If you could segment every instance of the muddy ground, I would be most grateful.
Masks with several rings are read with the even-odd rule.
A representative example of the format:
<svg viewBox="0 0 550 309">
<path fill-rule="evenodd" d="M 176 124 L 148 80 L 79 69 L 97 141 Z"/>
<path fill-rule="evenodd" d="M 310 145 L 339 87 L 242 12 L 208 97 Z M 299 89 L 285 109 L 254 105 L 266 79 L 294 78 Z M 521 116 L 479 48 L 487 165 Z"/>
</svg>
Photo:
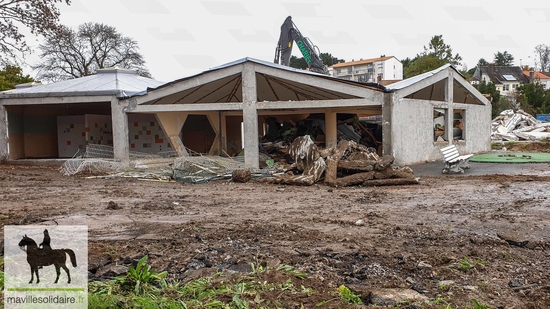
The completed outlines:
<svg viewBox="0 0 550 309">
<path fill-rule="evenodd" d="M 217 181 L 200 184 L 148 181 L 131 178 L 91 179 L 86 175 L 62 176 L 57 167 L 10 165 L 2 164 L 0 168 L 0 216 L 2 224 L 86 224 L 89 228 L 89 266 L 91 279 L 106 279 L 110 265 L 126 264 L 147 254 L 152 265 L 159 270 L 168 270 L 170 278 L 186 280 L 221 269 L 247 271 L 250 263 L 288 264 L 309 274 L 319 290 L 334 289 L 343 283 L 367 296 L 370 290 L 381 288 L 401 288 L 415 290 L 432 300 L 443 299 L 454 308 L 470 308 L 472 298 L 495 308 L 550 308 L 550 205 L 549 176 L 458 176 L 448 175 L 420 177 L 418 185 L 379 187 L 357 187 L 333 188 L 320 184 L 309 187 L 271 185 L 256 182 L 240 183 Z M 460 270 L 466 257 L 474 267 L 468 270 Z M 299 299 L 308 308 L 315 307 L 315 300 Z M 433 302 L 423 308 L 442 308 Z M 443 286 L 443 280 L 453 280 Z"/>
</svg>

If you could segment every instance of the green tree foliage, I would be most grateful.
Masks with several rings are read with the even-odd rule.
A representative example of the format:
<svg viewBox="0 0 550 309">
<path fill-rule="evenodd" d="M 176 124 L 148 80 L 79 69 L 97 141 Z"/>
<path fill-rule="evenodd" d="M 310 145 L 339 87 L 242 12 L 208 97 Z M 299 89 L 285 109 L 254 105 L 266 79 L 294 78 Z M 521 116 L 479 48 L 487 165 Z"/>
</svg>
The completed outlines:
<svg viewBox="0 0 550 309">
<path fill-rule="evenodd" d="M 495 84 L 491 81 L 487 82 L 483 80 L 478 84 L 474 86 L 479 92 L 485 95 L 489 95 L 491 99 L 492 107 L 492 116 L 493 118 L 497 116 L 504 110 L 509 107 L 503 107 L 500 103 L 501 100 L 500 93 L 496 88 Z"/>
<path fill-rule="evenodd" d="M 425 55 L 415 59 L 409 64 L 404 73 L 406 79 L 407 78 L 411 77 L 433 70 L 446 64 L 447 63 L 445 60 L 437 58 L 435 55 Z"/>
<path fill-rule="evenodd" d="M 151 77 L 145 66 L 145 61 L 142 55 L 138 52 L 139 48 L 136 41 L 119 33 L 114 27 L 99 23 L 90 23 L 80 25 L 77 32 L 63 25 L 59 32 L 50 32 L 46 37 L 46 41 L 39 45 L 41 61 L 32 68 L 38 71 L 37 77 L 41 80 L 56 81 L 81 77 L 95 74 L 98 69 L 113 67 L 117 66 L 123 68 L 136 70 L 140 76 Z"/>
<path fill-rule="evenodd" d="M 495 54 L 494 55 L 494 61 L 496 66 L 512 66 L 514 61 L 514 57 L 506 51 L 502 52 L 498 52 Z"/>
<path fill-rule="evenodd" d="M 436 35 L 430 39 L 428 47 L 424 46 L 424 51 L 411 60 L 408 58 L 403 61 L 404 73 L 404 78 L 408 78 L 414 76 L 433 70 L 445 64 L 449 63 L 455 66 L 461 65 L 462 58 L 458 53 L 453 55 L 452 47 L 444 42 L 442 35 Z"/>
<path fill-rule="evenodd" d="M 550 90 L 545 90 L 542 84 L 537 79 L 532 83 L 520 85 L 517 89 L 518 97 L 521 107 L 527 112 L 534 114 L 545 114 L 550 113 Z"/>
<path fill-rule="evenodd" d="M 488 66 L 489 63 L 483 58 L 480 58 L 478 61 L 477 66 Z"/>
<path fill-rule="evenodd" d="M 6 65 L 0 72 L 0 91 L 11 90 L 9 89 L 14 89 L 16 85 L 21 84 L 32 82 L 35 80 L 28 75 L 23 75 L 22 69 L 19 67 L 11 65 Z"/>
<path fill-rule="evenodd" d="M 328 67 L 333 65 L 334 64 L 344 62 L 344 60 L 333 56 L 329 53 L 320 53 L 319 55 L 324 64 Z M 295 56 L 291 56 L 289 66 L 294 68 L 303 69 L 307 69 L 308 67 L 306 60 L 302 57 L 299 58 Z"/>
<path fill-rule="evenodd" d="M 301 69 L 307 69 L 308 67 L 308 65 L 305 59 L 302 57 L 299 58 L 295 56 L 291 56 L 289 64 L 289 66 L 294 68 Z"/>
<path fill-rule="evenodd" d="M 25 41 L 25 36 L 20 32 L 19 25 L 27 27 L 32 34 L 44 35 L 48 32 L 57 30 L 59 26 L 59 18 L 60 12 L 56 5 L 64 2 L 70 6 L 70 0 L 0 0 L 0 61 L 4 64 L 17 62 L 17 54 L 25 54 L 31 51 Z"/>
<path fill-rule="evenodd" d="M 344 59 L 339 59 L 336 57 L 332 56 L 332 54 L 328 53 L 320 53 L 319 55 L 321 58 L 324 64 L 330 67 L 331 66 L 337 63 L 340 63 L 345 62 Z"/>
</svg>

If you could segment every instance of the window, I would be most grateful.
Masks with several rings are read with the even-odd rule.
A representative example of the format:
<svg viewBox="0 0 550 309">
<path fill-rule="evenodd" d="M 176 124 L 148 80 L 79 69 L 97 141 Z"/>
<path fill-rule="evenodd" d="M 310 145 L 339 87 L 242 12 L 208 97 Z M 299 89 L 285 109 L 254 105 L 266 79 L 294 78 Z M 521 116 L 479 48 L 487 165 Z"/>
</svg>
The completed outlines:
<svg viewBox="0 0 550 309">
<path fill-rule="evenodd" d="M 348 68 L 347 72 L 348 74 L 352 74 L 352 67 Z"/>
<path fill-rule="evenodd" d="M 465 124 L 465 120 L 464 116 L 465 114 L 465 110 L 463 109 L 455 109 L 453 112 L 453 140 L 465 140 L 464 129 Z"/>
<path fill-rule="evenodd" d="M 517 88 L 518 84 L 512 84 L 512 89 L 515 90 Z"/>
<path fill-rule="evenodd" d="M 438 142 L 442 142 L 446 140 L 445 132 L 446 114 L 446 110 L 444 109 L 434 109 L 433 115 L 434 119 L 433 118 L 434 127 L 433 125 L 434 135 L 434 141 Z"/>
<path fill-rule="evenodd" d="M 503 84 L 503 91 L 509 91 L 509 84 Z"/>
<path fill-rule="evenodd" d="M 341 74 L 341 69 L 337 69 L 337 74 Z"/>
</svg>

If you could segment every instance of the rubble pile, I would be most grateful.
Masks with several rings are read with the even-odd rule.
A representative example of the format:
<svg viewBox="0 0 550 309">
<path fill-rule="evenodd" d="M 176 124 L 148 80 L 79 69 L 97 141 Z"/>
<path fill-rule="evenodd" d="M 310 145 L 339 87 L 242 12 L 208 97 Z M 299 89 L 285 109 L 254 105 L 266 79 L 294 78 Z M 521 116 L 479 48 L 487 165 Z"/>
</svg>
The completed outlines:
<svg viewBox="0 0 550 309">
<path fill-rule="evenodd" d="M 394 160 L 393 156 L 388 155 L 380 157 L 373 148 L 369 148 L 353 141 L 341 140 L 335 148 L 319 149 L 308 135 L 296 137 L 289 149 L 288 154 L 294 161 L 292 169 L 283 175 L 262 179 L 262 181 L 278 184 L 309 185 L 319 182 L 324 174 L 324 183 L 330 186 L 338 187 L 356 185 L 372 186 L 389 185 L 418 184 L 413 172 L 409 167 L 399 167 L 393 165 Z"/>
<path fill-rule="evenodd" d="M 501 114 L 492 120 L 492 128 L 491 139 L 494 141 L 519 141 L 523 140 L 532 141 L 546 141 L 550 140 L 550 122 L 541 122 L 531 115 L 521 110 L 515 111 L 511 110 L 506 110 L 500 113 Z"/>
</svg>

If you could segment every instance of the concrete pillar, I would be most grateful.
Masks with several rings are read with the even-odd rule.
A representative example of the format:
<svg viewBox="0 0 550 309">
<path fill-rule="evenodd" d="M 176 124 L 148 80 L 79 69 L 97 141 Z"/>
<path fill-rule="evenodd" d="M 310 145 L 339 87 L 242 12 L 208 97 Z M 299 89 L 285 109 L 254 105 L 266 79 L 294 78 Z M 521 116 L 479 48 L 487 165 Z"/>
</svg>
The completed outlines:
<svg viewBox="0 0 550 309">
<path fill-rule="evenodd" d="M 447 103 L 448 108 L 446 109 L 445 126 L 445 139 L 448 141 L 449 145 L 452 144 L 453 138 L 453 118 L 454 114 L 453 103 L 453 74 L 451 70 L 449 70 L 449 77 L 447 78 L 445 92 L 445 100 Z"/>
<path fill-rule="evenodd" d="M 8 159 L 8 126 L 7 111 L 4 105 L 0 105 L 0 164 Z"/>
<path fill-rule="evenodd" d="M 393 155 L 393 150 L 392 143 L 393 145 L 392 136 L 392 126 L 393 106 L 398 103 L 394 101 L 398 99 L 394 94 L 390 93 L 384 93 L 384 97 L 382 105 L 382 155 Z"/>
<path fill-rule="evenodd" d="M 215 112 L 211 113 L 205 114 L 215 134 L 215 137 L 212 145 L 210 149 L 208 154 L 211 155 L 220 155 L 221 153 L 220 142 L 220 113 L 218 112 Z"/>
<path fill-rule="evenodd" d="M 129 166 L 129 135 L 128 118 L 125 109 L 127 106 L 127 104 L 123 105 L 120 104 L 118 99 L 114 98 L 111 101 L 112 121 L 113 139 L 113 143 L 114 159 L 120 162 L 125 166 Z"/>
<path fill-rule="evenodd" d="M 245 153 L 244 156 L 245 166 L 254 169 L 259 169 L 259 146 L 258 123 L 258 113 L 256 108 L 257 94 L 257 88 L 254 68 L 252 63 L 245 63 L 242 74 L 243 113 L 244 139 L 244 149 Z"/>
<path fill-rule="evenodd" d="M 188 115 L 188 113 L 182 112 L 160 112 L 155 115 L 162 129 L 167 137 L 168 137 L 173 148 L 179 156 L 188 156 L 188 153 L 180 137 L 180 133 Z"/>
<path fill-rule="evenodd" d="M 227 117 L 223 111 L 220 116 L 220 128 L 221 140 L 221 144 L 222 152 L 228 153 L 227 152 L 227 121 L 226 117 Z"/>
<path fill-rule="evenodd" d="M 325 109 L 325 140 L 326 148 L 335 147 L 337 144 L 337 114 L 328 108 L 326 111 Z"/>
</svg>

